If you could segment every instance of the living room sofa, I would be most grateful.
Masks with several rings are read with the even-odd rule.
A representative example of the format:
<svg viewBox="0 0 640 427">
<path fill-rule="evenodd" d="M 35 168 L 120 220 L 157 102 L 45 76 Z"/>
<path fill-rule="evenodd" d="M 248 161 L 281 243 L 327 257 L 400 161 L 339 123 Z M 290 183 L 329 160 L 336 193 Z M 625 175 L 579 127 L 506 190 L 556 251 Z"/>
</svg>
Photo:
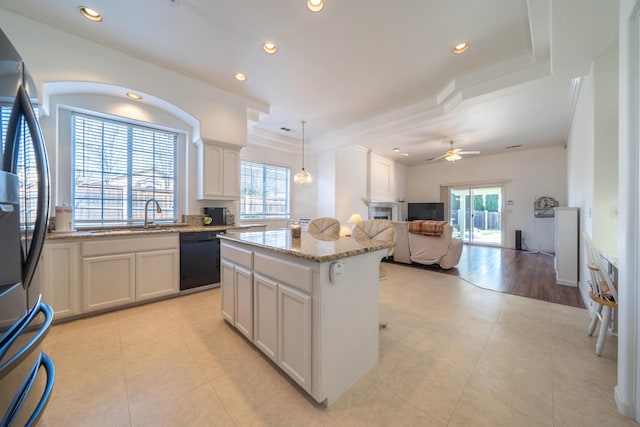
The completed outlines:
<svg viewBox="0 0 640 427">
<path fill-rule="evenodd" d="M 462 253 L 463 243 L 461 239 L 456 239 L 452 238 L 452 226 L 447 223 L 442 228 L 442 233 L 439 237 L 412 233 L 409 233 L 409 226 L 410 222 L 402 221 L 394 221 L 395 233 L 395 242 L 394 261 L 409 264 L 413 262 L 428 265 L 438 264 L 442 269 L 449 269 L 458 264 Z"/>
</svg>

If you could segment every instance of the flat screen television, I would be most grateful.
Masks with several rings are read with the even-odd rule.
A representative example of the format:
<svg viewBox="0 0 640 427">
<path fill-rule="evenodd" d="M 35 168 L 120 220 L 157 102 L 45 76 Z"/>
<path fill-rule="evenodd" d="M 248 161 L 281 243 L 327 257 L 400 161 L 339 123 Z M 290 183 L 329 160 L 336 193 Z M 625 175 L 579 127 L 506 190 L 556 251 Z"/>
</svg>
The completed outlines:
<svg viewBox="0 0 640 427">
<path fill-rule="evenodd" d="M 420 220 L 429 220 L 444 221 L 444 203 L 440 202 L 426 202 L 422 203 L 408 203 L 407 221 Z"/>
</svg>

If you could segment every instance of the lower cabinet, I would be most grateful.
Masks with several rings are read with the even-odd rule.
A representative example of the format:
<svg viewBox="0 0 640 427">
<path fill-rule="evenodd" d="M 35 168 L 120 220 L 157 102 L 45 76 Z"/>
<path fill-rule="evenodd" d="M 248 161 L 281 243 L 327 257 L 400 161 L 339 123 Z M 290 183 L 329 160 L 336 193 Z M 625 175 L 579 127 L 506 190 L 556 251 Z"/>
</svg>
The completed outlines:
<svg viewBox="0 0 640 427">
<path fill-rule="evenodd" d="M 312 360 L 311 348 L 312 324 L 311 268 L 303 266 L 229 245 L 222 242 L 221 268 L 222 316 L 232 324 L 307 392 L 311 392 Z M 295 283 L 300 282 L 305 290 L 292 286 L 288 281 Z"/>
<path fill-rule="evenodd" d="M 249 270 L 240 266 L 234 266 L 235 297 L 235 325 L 238 330 L 251 340 L 253 339 L 253 298 L 252 279 L 253 273 Z"/>
<path fill-rule="evenodd" d="M 312 300 L 311 296 L 290 287 L 280 284 L 278 288 L 278 352 L 277 363 L 287 373 L 306 391 L 310 391 L 311 387 L 311 314 Z"/>
<path fill-rule="evenodd" d="M 82 307 L 83 311 L 94 311 L 114 307 L 131 303 L 135 301 L 135 254 L 121 254 L 83 258 L 82 263 L 83 302 Z"/>
<path fill-rule="evenodd" d="M 254 275 L 254 344 L 277 364 L 304 389 L 309 391 L 311 386 L 311 318 L 312 296 L 258 274 Z"/>
<path fill-rule="evenodd" d="M 44 246 L 38 271 L 42 286 L 43 299 L 53 308 L 56 320 L 81 313 L 80 295 L 81 291 L 80 281 L 79 242 L 56 243 L 46 242 Z"/>
<path fill-rule="evenodd" d="M 232 324 L 244 335 L 251 340 L 253 339 L 253 294 L 252 283 L 253 273 L 246 268 L 232 263 L 222 258 L 221 265 L 222 313 L 224 318 Z"/>
<path fill-rule="evenodd" d="M 255 274 L 254 279 L 254 344 L 264 353 L 276 363 L 278 362 L 277 358 L 278 352 L 278 283 L 258 274 Z"/>
<path fill-rule="evenodd" d="M 177 234 L 169 236 L 149 237 L 125 239 L 94 240 L 82 242 L 82 312 L 88 312 L 122 306 L 138 301 L 179 293 L 179 243 Z"/>
<path fill-rule="evenodd" d="M 167 250 L 142 252 L 136 254 L 135 263 L 136 280 L 135 281 L 135 295 L 137 301 L 159 297 L 174 294 L 179 292 L 179 270 L 180 266 L 179 253 L 179 249 L 169 249 Z"/>
</svg>

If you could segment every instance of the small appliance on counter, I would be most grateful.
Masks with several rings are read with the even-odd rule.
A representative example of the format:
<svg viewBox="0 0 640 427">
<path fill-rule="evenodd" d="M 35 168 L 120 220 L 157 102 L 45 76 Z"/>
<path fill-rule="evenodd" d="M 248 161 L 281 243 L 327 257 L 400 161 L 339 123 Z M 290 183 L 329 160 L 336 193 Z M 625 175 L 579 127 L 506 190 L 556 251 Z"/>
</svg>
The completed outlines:
<svg viewBox="0 0 640 427">
<path fill-rule="evenodd" d="M 69 232 L 73 230 L 72 223 L 72 207 L 65 205 L 60 206 L 55 206 L 55 232 Z"/>
<path fill-rule="evenodd" d="M 226 225 L 227 221 L 226 222 L 227 214 L 227 208 L 208 207 L 203 208 L 204 220 L 204 225 L 207 226 Z"/>
</svg>

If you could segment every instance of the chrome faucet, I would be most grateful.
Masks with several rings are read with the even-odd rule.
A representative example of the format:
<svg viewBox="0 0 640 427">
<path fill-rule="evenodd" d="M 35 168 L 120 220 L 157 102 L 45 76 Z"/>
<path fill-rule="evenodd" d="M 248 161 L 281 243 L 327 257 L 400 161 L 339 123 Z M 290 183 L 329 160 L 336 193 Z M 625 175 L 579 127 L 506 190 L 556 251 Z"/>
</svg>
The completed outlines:
<svg viewBox="0 0 640 427">
<path fill-rule="evenodd" d="M 148 228 L 152 223 L 153 225 L 153 221 L 149 222 L 148 217 L 148 207 L 151 202 L 154 202 L 156 206 L 156 211 L 157 213 L 161 213 L 162 211 L 159 204 L 154 198 L 150 199 L 145 203 L 145 207 L 144 211 L 145 215 L 144 218 L 144 223 L 143 228 Z"/>
</svg>

